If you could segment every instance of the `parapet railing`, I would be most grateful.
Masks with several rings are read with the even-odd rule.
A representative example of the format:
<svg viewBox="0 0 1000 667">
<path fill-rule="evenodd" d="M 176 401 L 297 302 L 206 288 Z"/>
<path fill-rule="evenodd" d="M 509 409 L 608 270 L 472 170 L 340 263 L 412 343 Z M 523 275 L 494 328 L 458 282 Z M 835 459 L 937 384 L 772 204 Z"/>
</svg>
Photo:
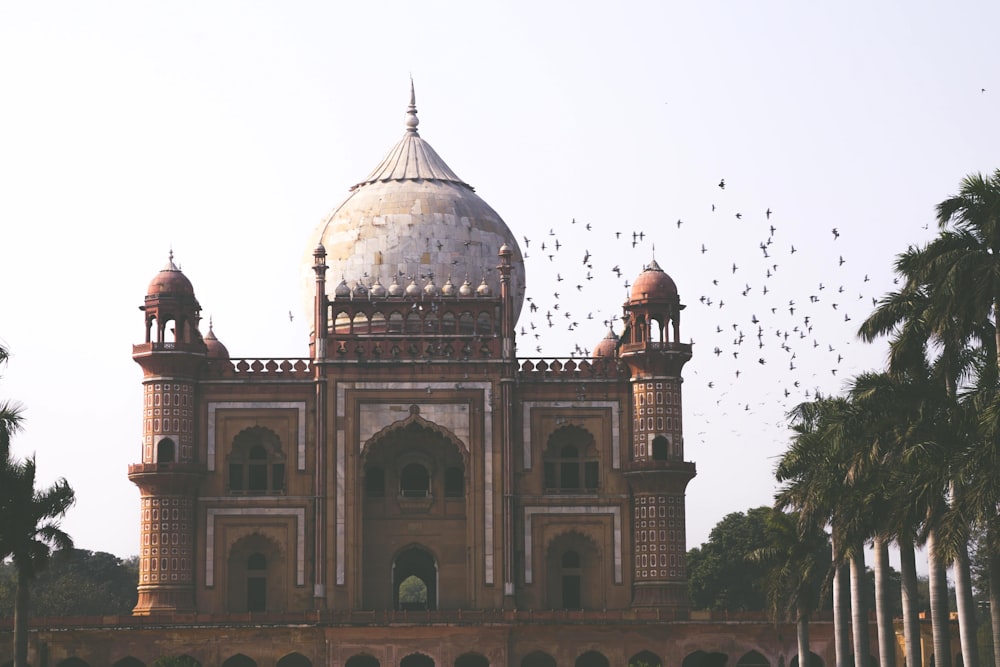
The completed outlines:
<svg viewBox="0 0 1000 667">
<path fill-rule="evenodd" d="M 518 376 L 525 381 L 553 379 L 619 379 L 628 378 L 630 374 L 627 367 L 615 358 L 573 358 L 532 357 L 534 358 L 518 358 Z"/>
<path fill-rule="evenodd" d="M 309 625 L 324 626 L 363 626 L 457 624 L 462 625 L 484 624 L 642 624 L 674 622 L 764 622 L 770 618 L 763 612 L 688 611 L 654 608 L 634 608 L 619 610 L 505 609 L 393 610 L 325 610 L 277 613 L 255 612 L 216 614 L 188 613 L 163 613 L 146 616 L 117 615 L 99 616 L 39 617 L 30 618 L 30 627 L 34 629 L 113 628 L 236 626 L 254 625 L 259 626 Z M 813 620 L 828 621 L 833 618 L 829 612 L 813 614 Z M 9 630 L 13 623 L 11 618 L 0 619 L 0 630 Z"/>
<path fill-rule="evenodd" d="M 219 359 L 210 359 L 206 371 L 206 376 L 210 378 L 233 378 L 256 377 L 274 379 L 310 379 L 312 375 L 311 359 L 305 358 L 283 358 L 251 357 L 247 358 Z"/>
</svg>

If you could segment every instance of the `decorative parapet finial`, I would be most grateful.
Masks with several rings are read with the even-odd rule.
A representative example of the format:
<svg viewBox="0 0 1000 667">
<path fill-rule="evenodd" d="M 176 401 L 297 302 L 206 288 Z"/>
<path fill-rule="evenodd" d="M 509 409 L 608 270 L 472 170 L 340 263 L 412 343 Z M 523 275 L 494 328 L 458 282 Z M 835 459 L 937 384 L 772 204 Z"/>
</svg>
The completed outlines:
<svg viewBox="0 0 1000 667">
<path fill-rule="evenodd" d="M 411 88 L 410 102 L 407 111 L 407 115 L 405 123 L 407 132 L 417 133 L 417 127 L 419 123 L 415 101 L 415 92 L 412 74 L 410 78 Z"/>
</svg>

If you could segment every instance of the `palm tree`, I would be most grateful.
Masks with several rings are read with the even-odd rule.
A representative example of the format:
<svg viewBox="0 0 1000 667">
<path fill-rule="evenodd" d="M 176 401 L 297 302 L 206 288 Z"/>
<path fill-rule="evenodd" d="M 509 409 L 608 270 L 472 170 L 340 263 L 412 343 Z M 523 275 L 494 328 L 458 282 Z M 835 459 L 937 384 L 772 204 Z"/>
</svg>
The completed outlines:
<svg viewBox="0 0 1000 667">
<path fill-rule="evenodd" d="M 923 248 L 910 247 L 896 258 L 895 271 L 906 280 L 900 291 L 887 294 L 859 330 L 860 337 L 869 342 L 880 336 L 891 336 L 888 372 L 895 375 L 930 373 L 944 389 L 950 407 L 938 416 L 938 423 L 945 429 L 936 433 L 933 442 L 925 442 L 910 450 L 910 454 L 925 461 L 921 471 L 926 543 L 928 547 L 932 625 L 934 630 L 935 658 L 938 667 L 949 667 L 950 657 L 945 572 L 945 560 L 955 561 L 957 586 L 965 599 L 958 604 L 964 663 L 968 667 L 978 665 L 968 572 L 967 543 L 968 521 L 944 520 L 948 500 L 959 501 L 965 496 L 954 466 L 957 455 L 970 443 L 969 417 L 959 407 L 959 393 L 968 383 L 984 350 L 993 349 L 995 330 L 984 315 L 966 306 L 960 307 L 953 289 L 961 282 L 964 287 L 968 276 L 951 274 L 952 264 L 942 258 L 956 258 L 956 235 L 943 233 L 937 239 Z M 933 450 L 935 457 L 926 457 Z"/>
<path fill-rule="evenodd" d="M 896 645 L 883 584 L 888 572 L 885 562 L 889 542 L 895 541 L 900 550 L 904 637 L 907 659 L 911 666 L 921 665 L 921 652 L 914 545 L 923 537 L 921 530 L 928 505 L 939 501 L 942 483 L 932 475 L 929 480 L 924 470 L 937 471 L 936 461 L 940 456 L 927 457 L 935 448 L 928 444 L 938 441 L 935 431 L 949 407 L 943 388 L 934 380 L 921 355 L 908 372 L 864 373 L 853 379 L 849 392 L 852 404 L 864 427 L 869 449 L 859 451 L 854 464 L 859 474 L 869 476 L 873 503 L 880 508 L 873 529 L 873 544 L 875 548 L 876 608 L 879 620 L 880 659 L 883 663 L 890 662 Z"/>
<path fill-rule="evenodd" d="M 14 616 L 14 667 L 27 667 L 27 639 L 30 585 L 40 571 L 45 568 L 54 550 L 72 549 L 72 540 L 59 526 L 58 521 L 75 501 L 74 492 L 64 478 L 45 489 L 35 489 L 36 465 L 33 457 L 22 462 L 8 462 L 5 468 L 4 486 L 10 499 L 9 515 L 2 525 L 6 532 L 2 539 L 10 554 L 17 573 Z"/>
<path fill-rule="evenodd" d="M 789 412 L 790 426 L 793 434 L 789 447 L 778 461 L 775 470 L 776 479 L 782 484 L 775 496 L 775 507 L 780 510 L 794 510 L 798 512 L 800 529 L 805 533 L 828 525 L 832 527 L 831 548 L 833 571 L 835 654 L 836 667 L 846 667 L 849 643 L 847 631 L 847 601 L 842 593 L 846 549 L 838 526 L 845 517 L 840 511 L 843 499 L 844 462 L 839 451 L 832 447 L 826 431 L 833 415 L 848 408 L 844 399 L 818 396 L 812 401 L 801 403 Z"/>
<path fill-rule="evenodd" d="M 804 528 L 796 514 L 773 509 L 767 518 L 766 527 L 769 545 L 765 548 L 758 549 L 748 555 L 750 559 L 768 565 L 765 577 L 769 610 L 774 620 L 795 619 L 797 630 L 798 663 L 802 667 L 808 667 L 810 663 L 809 632 L 808 619 L 820 605 L 822 590 L 831 573 L 831 556 L 829 537 L 825 531 L 814 525 Z"/>
</svg>

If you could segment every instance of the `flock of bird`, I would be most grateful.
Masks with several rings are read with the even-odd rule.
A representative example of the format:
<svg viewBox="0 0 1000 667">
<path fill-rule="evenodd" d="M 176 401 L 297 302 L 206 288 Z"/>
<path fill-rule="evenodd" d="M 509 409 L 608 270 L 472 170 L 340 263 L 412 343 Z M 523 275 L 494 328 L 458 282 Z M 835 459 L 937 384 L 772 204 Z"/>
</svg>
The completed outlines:
<svg viewBox="0 0 1000 667">
<path fill-rule="evenodd" d="M 685 413 L 698 419 L 710 413 L 715 416 L 764 418 L 784 425 L 787 410 L 817 394 L 838 394 L 851 375 L 873 367 L 871 346 L 857 339 L 857 329 L 891 285 L 880 284 L 852 262 L 844 230 L 836 226 L 819 232 L 793 220 L 784 220 L 778 207 L 752 212 L 735 209 L 726 200 L 726 180 L 718 181 L 718 198 L 697 221 L 681 219 L 643 229 L 619 229 L 610 224 L 573 219 L 521 241 L 527 276 L 526 302 L 518 326 L 519 356 L 588 357 L 593 346 L 611 330 L 622 334 L 621 307 L 636 276 L 652 258 L 675 280 L 684 309 L 680 324 L 682 341 L 693 343 L 693 357 L 685 368 Z M 891 256 L 887 254 L 886 266 L 878 267 L 884 275 L 890 271 Z"/>
</svg>

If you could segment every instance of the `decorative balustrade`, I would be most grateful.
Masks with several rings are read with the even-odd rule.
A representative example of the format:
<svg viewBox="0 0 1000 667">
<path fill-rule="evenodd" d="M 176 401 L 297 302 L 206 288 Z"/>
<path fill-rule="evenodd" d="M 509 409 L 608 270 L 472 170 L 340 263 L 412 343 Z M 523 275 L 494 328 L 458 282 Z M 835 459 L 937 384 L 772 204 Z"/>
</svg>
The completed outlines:
<svg viewBox="0 0 1000 667">
<path fill-rule="evenodd" d="M 348 360 L 372 362 L 437 361 L 464 361 L 500 358 L 500 340 L 494 336 L 457 335 L 447 336 L 414 334 L 408 335 L 381 334 L 376 336 L 344 335 L 328 337 L 327 358 L 331 360 Z"/>
<path fill-rule="evenodd" d="M 628 369 L 615 358 L 574 358 L 525 358 L 519 359 L 519 378 L 525 381 L 553 379 L 624 379 L 630 376 Z"/>
<path fill-rule="evenodd" d="M 485 623 L 493 625 L 632 624 L 640 625 L 682 621 L 716 622 L 765 621 L 766 615 L 758 613 L 691 612 L 650 607 L 615 610 L 507 609 L 391 610 L 346 609 L 296 612 L 253 612 L 214 614 L 188 613 L 164 613 L 145 616 L 118 615 L 100 616 L 32 617 L 32 629 L 119 628 L 191 627 L 274 626 L 383 626 L 416 624 L 479 625 Z M 12 618 L 0 619 L 0 629 L 7 630 L 12 626 Z"/>
<path fill-rule="evenodd" d="M 311 361 L 306 358 L 276 359 L 266 358 L 235 358 L 233 359 L 211 359 L 207 365 L 206 376 L 210 378 L 245 378 L 250 377 L 272 379 L 292 380 L 309 379 L 311 375 Z"/>
</svg>

